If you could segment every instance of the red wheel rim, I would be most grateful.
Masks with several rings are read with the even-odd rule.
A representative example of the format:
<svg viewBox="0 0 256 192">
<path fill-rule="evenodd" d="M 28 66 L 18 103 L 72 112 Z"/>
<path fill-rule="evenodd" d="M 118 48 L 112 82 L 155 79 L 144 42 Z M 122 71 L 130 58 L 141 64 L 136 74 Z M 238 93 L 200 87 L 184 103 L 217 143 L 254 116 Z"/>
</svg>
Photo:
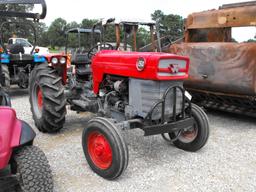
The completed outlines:
<svg viewBox="0 0 256 192">
<path fill-rule="evenodd" d="M 182 132 L 181 136 L 182 134 L 182 137 L 189 139 L 190 139 L 194 138 L 197 134 L 195 129 L 191 130 L 193 131 L 186 131 Z"/>
<path fill-rule="evenodd" d="M 193 142 L 196 138 L 198 134 L 198 131 L 197 126 L 194 125 L 194 127 L 188 130 L 184 131 L 182 131 L 180 135 L 179 140 L 182 140 L 182 142 L 187 143 Z"/>
<path fill-rule="evenodd" d="M 99 168 L 104 170 L 109 168 L 111 166 L 112 162 L 112 150 L 110 145 L 108 141 L 105 136 L 100 133 L 96 131 L 92 132 L 91 132 L 88 137 L 87 144 L 88 152 L 94 164 Z"/>
<path fill-rule="evenodd" d="M 37 99 L 38 107 L 41 111 L 43 104 L 43 95 L 41 90 L 38 86 L 37 91 Z"/>
</svg>

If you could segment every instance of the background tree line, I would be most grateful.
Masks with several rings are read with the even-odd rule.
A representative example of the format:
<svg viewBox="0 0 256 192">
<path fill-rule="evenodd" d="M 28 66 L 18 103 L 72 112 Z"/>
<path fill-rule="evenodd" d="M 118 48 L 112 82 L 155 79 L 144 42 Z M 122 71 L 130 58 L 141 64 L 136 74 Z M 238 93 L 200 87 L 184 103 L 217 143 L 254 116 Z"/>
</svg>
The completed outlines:
<svg viewBox="0 0 256 192">
<path fill-rule="evenodd" d="M 62 18 L 57 18 L 51 23 L 49 28 L 42 24 L 38 30 L 40 35 L 38 41 L 39 44 L 43 46 L 49 46 L 53 48 L 56 47 L 61 47 L 65 46 L 65 33 L 68 29 L 73 28 L 79 27 L 84 28 L 90 28 L 98 21 L 93 19 L 86 19 L 88 18 L 83 19 L 81 23 L 78 23 L 74 21 L 69 23 Z M 180 38 L 183 34 L 183 18 L 178 15 L 170 14 L 166 15 L 160 10 L 156 10 L 151 16 L 152 20 L 159 22 L 161 27 L 161 35 L 169 35 L 173 41 L 174 40 Z M 138 43 L 138 47 L 141 47 L 149 43 L 149 31 L 144 28 L 139 28 L 138 33 L 137 39 Z M 108 30 L 104 34 L 106 42 L 115 42 L 115 38 L 114 27 L 108 27 Z M 75 43 L 74 38 L 71 42 Z"/>
<path fill-rule="evenodd" d="M 97 20 L 84 18 L 80 24 L 75 21 L 68 23 L 65 19 L 61 18 L 56 18 L 48 27 L 44 22 L 35 23 L 32 21 L 25 21 L 34 25 L 37 30 L 37 44 L 41 46 L 47 46 L 52 48 L 59 47 L 64 47 L 66 41 L 65 37 L 65 33 L 68 29 L 80 27 L 83 28 L 91 28 Z M 152 20 L 159 22 L 161 36 L 168 36 L 171 41 L 176 40 L 183 36 L 183 26 L 184 20 L 181 15 L 169 14 L 165 14 L 160 10 L 156 10 L 151 15 Z M 3 30 L 4 42 L 6 42 L 10 37 L 14 35 L 18 37 L 28 38 L 32 43 L 33 41 L 32 29 L 27 26 L 14 26 L 10 25 L 5 27 L 5 30 Z M 142 47 L 147 44 L 150 43 L 149 32 L 146 28 L 139 28 L 138 33 L 137 39 L 138 47 Z M 28 5 L 0 5 L 0 10 L 14 10 L 18 11 L 27 12 L 32 10 L 34 6 Z M 104 34 L 106 42 L 115 42 L 115 38 L 114 27 L 109 27 L 107 31 Z M 71 46 L 75 46 L 77 40 L 75 36 L 70 39 Z M 13 21 L 15 20 L 13 19 L 0 18 L 0 23 L 7 21 Z M 249 42 L 255 42 L 255 38 L 247 41 Z M 23 19 L 17 19 L 14 21 L 19 21 L 23 21 Z"/>
<path fill-rule="evenodd" d="M 48 26 L 43 22 L 35 23 L 32 21 L 25 21 L 34 25 L 37 31 L 37 44 L 41 46 L 47 46 L 52 48 L 61 47 L 65 47 L 65 33 L 68 29 L 80 27 L 83 28 L 91 28 L 97 20 L 85 18 L 79 24 L 75 21 L 69 23 L 65 19 L 61 18 L 57 18 Z M 152 20 L 159 22 L 161 27 L 161 34 L 165 35 L 169 35 L 172 39 L 176 39 L 180 38 L 183 34 L 183 20 L 182 16 L 170 14 L 166 15 L 161 10 L 156 10 L 151 16 Z M 4 36 L 4 42 L 6 42 L 10 37 L 14 36 L 27 38 L 33 43 L 33 36 L 32 29 L 27 26 L 18 25 L 12 25 L 8 26 L 6 25 L 3 30 Z M 137 37 L 138 47 L 142 47 L 150 42 L 149 35 L 149 31 L 145 28 L 139 28 Z M 25 11 L 27 12 L 32 10 L 34 6 L 26 5 L 0 5 L 0 10 L 14 10 L 23 12 Z M 108 27 L 108 29 L 104 34 L 106 42 L 115 42 L 115 38 L 114 27 Z M 7 21 L 14 21 L 14 19 L 0 18 L 0 23 Z M 71 43 L 75 44 L 76 42 L 75 36 L 71 39 Z M 16 19 L 15 21 L 21 22 L 25 19 Z"/>
</svg>

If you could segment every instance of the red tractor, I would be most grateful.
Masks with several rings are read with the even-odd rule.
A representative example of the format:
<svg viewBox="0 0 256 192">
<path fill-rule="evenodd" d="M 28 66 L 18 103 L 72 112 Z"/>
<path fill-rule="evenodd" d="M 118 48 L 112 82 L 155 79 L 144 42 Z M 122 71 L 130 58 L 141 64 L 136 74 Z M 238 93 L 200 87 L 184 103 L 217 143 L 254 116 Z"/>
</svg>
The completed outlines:
<svg viewBox="0 0 256 192">
<path fill-rule="evenodd" d="M 124 49 L 127 49 L 127 39 L 131 33 L 135 37 L 139 25 L 149 26 L 151 31 L 152 39 L 155 43 L 154 23 L 122 22 L 115 24 L 117 41 L 114 47 L 103 40 L 88 51 L 86 57 L 83 70 L 79 62 L 79 69 L 70 76 L 66 85 L 66 74 L 60 74 L 61 66 L 49 66 L 43 63 L 35 68 L 30 79 L 30 102 L 34 120 L 39 131 L 51 133 L 59 131 L 64 126 L 67 104 L 72 111 L 83 112 L 87 111 L 95 113 L 99 116 L 91 119 L 84 128 L 82 139 L 82 145 L 86 159 L 92 170 L 102 177 L 111 180 L 121 176 L 128 164 L 128 151 L 126 143 L 120 132 L 121 130 L 138 128 L 143 130 L 146 136 L 162 134 L 165 139 L 181 149 L 194 152 L 200 149 L 206 144 L 209 134 L 209 124 L 207 116 L 202 109 L 190 102 L 191 98 L 189 94 L 183 87 L 183 81 L 188 78 L 189 58 L 170 54 L 154 52 L 128 52 L 119 50 L 121 29 L 124 29 Z M 92 33 L 98 25 L 104 32 L 109 25 L 113 23 L 115 19 L 109 19 L 105 24 L 99 23 L 93 27 Z M 157 51 L 157 45 L 151 48 Z M 76 69 L 78 64 L 74 63 Z"/>
</svg>

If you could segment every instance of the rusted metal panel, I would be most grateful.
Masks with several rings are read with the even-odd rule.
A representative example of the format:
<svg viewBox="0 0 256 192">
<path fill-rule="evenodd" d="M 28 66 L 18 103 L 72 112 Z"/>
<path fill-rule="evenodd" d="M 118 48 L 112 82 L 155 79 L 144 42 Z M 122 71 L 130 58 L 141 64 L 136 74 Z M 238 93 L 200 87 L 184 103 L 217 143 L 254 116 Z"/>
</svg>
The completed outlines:
<svg viewBox="0 0 256 192">
<path fill-rule="evenodd" d="M 256 59 L 255 55 L 256 51 L 256 43 L 240 43 L 242 44 L 234 43 L 184 43 L 180 44 L 175 44 L 170 47 L 170 52 L 175 54 L 189 56 L 191 61 L 190 68 L 190 79 L 186 82 L 185 86 L 189 88 L 193 88 L 199 90 L 213 91 L 216 92 L 227 93 L 235 95 L 256 95 Z"/>
<path fill-rule="evenodd" d="M 221 8 L 218 9 L 221 9 L 234 8 L 248 6 L 252 6 L 256 5 L 256 1 L 249 1 L 247 2 L 233 3 L 229 4 L 225 4 L 219 7 Z"/>
<path fill-rule="evenodd" d="M 240 3 L 222 5 L 219 10 L 210 10 L 192 14 L 186 19 L 184 41 L 174 44 L 170 47 L 169 52 L 181 55 L 189 56 L 191 61 L 190 67 L 189 78 L 185 83 L 185 87 L 189 90 L 193 97 L 192 101 L 207 108 L 211 108 L 248 115 L 256 117 L 256 55 L 256 43 L 231 43 L 232 39 L 231 32 L 231 27 L 256 26 L 256 1 Z"/>
<path fill-rule="evenodd" d="M 230 42 L 232 41 L 231 28 L 213 28 L 211 29 L 192 29 L 188 31 L 187 32 L 185 36 L 185 42 Z"/>
<path fill-rule="evenodd" d="M 116 43 L 116 47 L 119 48 L 120 46 L 121 40 L 120 33 L 121 35 L 121 30 L 119 25 L 117 24 L 115 24 L 115 29 Z"/>
<path fill-rule="evenodd" d="M 252 26 L 256 26 L 256 3 L 255 5 L 249 6 L 240 7 L 224 9 L 216 10 L 205 11 L 197 13 L 194 13 L 188 16 L 186 24 L 186 30 L 194 29 L 211 28 L 216 28 L 233 27 Z"/>
</svg>

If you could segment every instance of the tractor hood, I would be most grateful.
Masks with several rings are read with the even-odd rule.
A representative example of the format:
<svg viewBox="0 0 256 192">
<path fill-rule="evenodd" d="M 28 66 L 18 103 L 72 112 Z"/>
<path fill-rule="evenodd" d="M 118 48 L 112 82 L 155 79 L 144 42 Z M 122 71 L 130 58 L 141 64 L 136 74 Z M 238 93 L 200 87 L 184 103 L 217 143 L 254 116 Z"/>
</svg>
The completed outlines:
<svg viewBox="0 0 256 192">
<path fill-rule="evenodd" d="M 95 93 L 98 93 L 98 87 L 100 83 L 103 79 L 104 75 L 112 75 L 128 77 L 140 79 L 159 80 L 167 81 L 174 80 L 183 80 L 188 78 L 189 62 L 189 57 L 179 56 L 172 54 L 153 52 L 126 52 L 109 50 L 105 50 L 100 52 L 93 58 L 92 62 L 92 66 L 94 85 L 94 89 Z"/>
</svg>

